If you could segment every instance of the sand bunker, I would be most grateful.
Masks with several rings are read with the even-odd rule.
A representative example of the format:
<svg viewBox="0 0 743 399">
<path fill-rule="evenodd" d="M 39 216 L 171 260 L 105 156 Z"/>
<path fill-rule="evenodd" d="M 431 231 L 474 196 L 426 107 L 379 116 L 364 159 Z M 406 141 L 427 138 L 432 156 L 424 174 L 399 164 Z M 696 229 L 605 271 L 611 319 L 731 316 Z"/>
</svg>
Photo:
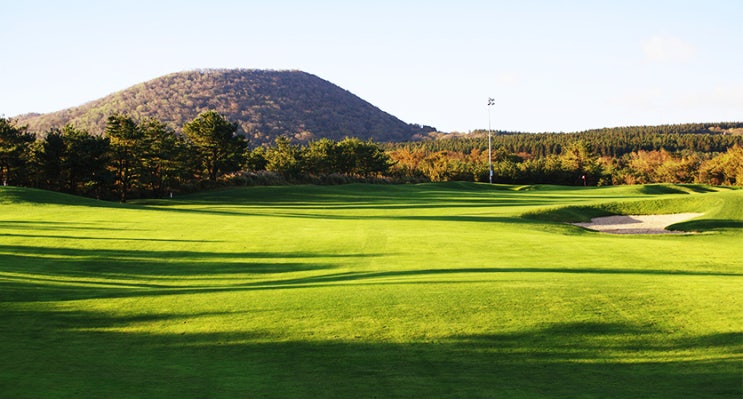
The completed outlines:
<svg viewBox="0 0 743 399">
<path fill-rule="evenodd" d="M 700 213 L 678 213 L 680 214 L 657 215 L 635 215 L 623 216 L 625 215 L 592 218 L 590 223 L 572 223 L 574 225 L 601 232 L 616 234 L 688 234 L 687 232 L 666 230 L 667 226 L 688 220 L 703 215 Z"/>
</svg>

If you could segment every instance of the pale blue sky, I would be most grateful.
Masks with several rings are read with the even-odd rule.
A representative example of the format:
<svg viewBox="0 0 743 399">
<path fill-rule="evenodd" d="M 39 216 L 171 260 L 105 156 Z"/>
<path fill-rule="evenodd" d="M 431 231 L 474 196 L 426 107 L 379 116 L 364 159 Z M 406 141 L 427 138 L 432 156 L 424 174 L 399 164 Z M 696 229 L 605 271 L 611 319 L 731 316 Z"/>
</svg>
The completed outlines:
<svg viewBox="0 0 743 399">
<path fill-rule="evenodd" d="M 81 104 L 168 73 L 198 68 L 255 68 L 304 70 L 334 83 L 407 122 L 432 125 L 444 131 L 465 131 L 488 127 L 487 97 L 497 99 L 491 115 L 493 129 L 528 131 L 573 131 L 610 126 L 743 120 L 743 0 L 504 1 L 382 1 L 360 3 L 348 1 L 187 1 L 81 1 L 0 0 L 0 114 L 11 116 L 28 112 L 49 112 Z"/>
</svg>

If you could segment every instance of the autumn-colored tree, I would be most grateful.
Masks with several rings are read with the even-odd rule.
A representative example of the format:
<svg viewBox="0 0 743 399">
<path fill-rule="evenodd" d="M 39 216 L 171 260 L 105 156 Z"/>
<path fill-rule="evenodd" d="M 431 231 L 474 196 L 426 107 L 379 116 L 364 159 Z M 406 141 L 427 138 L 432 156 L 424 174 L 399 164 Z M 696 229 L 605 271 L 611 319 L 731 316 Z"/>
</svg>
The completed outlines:
<svg viewBox="0 0 743 399">
<path fill-rule="evenodd" d="M 449 160 L 445 151 L 440 151 L 427 155 L 420 164 L 420 169 L 424 176 L 426 176 L 431 182 L 445 181 L 449 180 Z"/>
<path fill-rule="evenodd" d="M 560 182 L 564 184 L 570 184 L 595 185 L 599 180 L 602 173 L 601 165 L 598 161 L 598 157 L 592 154 L 592 148 L 591 144 L 582 140 L 568 144 L 564 149 L 560 157 L 562 164 L 562 171 L 565 175 L 565 181 Z"/>
<path fill-rule="evenodd" d="M 703 162 L 699 169 L 699 181 L 704 183 L 716 185 L 743 185 L 743 146 L 737 145 L 705 162 Z"/>
<path fill-rule="evenodd" d="M 388 154 L 391 160 L 392 165 L 391 168 L 394 175 L 410 178 L 422 175 L 419 166 L 420 164 L 426 156 L 426 152 L 424 148 L 420 147 L 403 146 L 390 151 Z"/>
</svg>

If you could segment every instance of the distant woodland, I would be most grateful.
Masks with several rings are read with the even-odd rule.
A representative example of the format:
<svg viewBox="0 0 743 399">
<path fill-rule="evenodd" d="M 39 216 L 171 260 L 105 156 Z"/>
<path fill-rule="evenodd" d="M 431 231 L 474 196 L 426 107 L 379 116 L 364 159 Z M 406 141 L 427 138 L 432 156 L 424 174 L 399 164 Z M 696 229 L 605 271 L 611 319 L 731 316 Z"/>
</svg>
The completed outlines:
<svg viewBox="0 0 743 399">
<path fill-rule="evenodd" d="M 204 111 L 177 130 L 154 118 L 138 118 L 125 114 L 116 113 L 107 117 L 103 134 L 93 134 L 71 124 L 37 133 L 11 119 L 0 118 L 0 181 L 4 185 L 26 186 L 124 202 L 132 198 L 163 197 L 228 185 L 307 183 L 338 184 L 353 182 L 395 183 L 457 180 L 487 182 L 490 177 L 487 131 L 464 134 L 436 134 L 417 142 L 381 143 L 356 137 L 334 138 L 317 138 L 305 143 L 290 135 L 279 135 L 270 144 L 254 143 L 239 131 L 239 125 L 216 111 Z M 743 185 L 743 123 L 715 123 L 605 129 L 570 134 L 558 133 L 535 134 L 496 132 L 492 135 L 492 174 L 494 183 L 520 184 L 604 185 L 655 183 L 702 183 L 716 185 Z"/>
<path fill-rule="evenodd" d="M 525 133 L 493 132 L 492 140 L 493 182 L 519 184 L 607 185 L 657 183 L 704 183 L 716 185 L 743 185 L 743 123 L 719 123 L 715 124 L 691 124 L 610 128 L 574 133 Z M 488 134 L 484 130 L 466 134 L 434 135 L 435 139 L 412 143 L 404 143 L 385 146 L 394 164 L 393 168 L 399 176 L 420 177 L 433 181 L 460 180 L 488 181 Z"/>
</svg>

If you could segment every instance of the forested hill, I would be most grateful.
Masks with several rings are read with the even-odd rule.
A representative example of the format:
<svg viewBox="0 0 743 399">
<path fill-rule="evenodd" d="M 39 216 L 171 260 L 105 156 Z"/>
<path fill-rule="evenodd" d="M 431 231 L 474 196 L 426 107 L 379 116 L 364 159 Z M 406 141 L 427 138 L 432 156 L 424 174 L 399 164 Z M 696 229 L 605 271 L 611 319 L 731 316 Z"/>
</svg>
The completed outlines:
<svg viewBox="0 0 743 399">
<path fill-rule="evenodd" d="M 31 132 L 42 133 L 53 127 L 60 128 L 69 122 L 95 135 L 103 132 L 108 116 L 117 112 L 124 112 L 136 118 L 148 117 L 157 119 L 178 130 L 204 110 L 216 110 L 229 120 L 237 123 L 253 144 L 272 142 L 277 135 L 289 135 L 302 142 L 322 137 L 340 139 L 349 136 L 380 141 L 406 141 L 435 130 L 435 128 L 406 123 L 332 83 L 311 74 L 299 71 L 241 70 L 200 70 L 176 73 L 151 80 L 77 107 L 43 115 L 31 114 L 17 117 L 19 125 L 28 125 Z"/>
</svg>

